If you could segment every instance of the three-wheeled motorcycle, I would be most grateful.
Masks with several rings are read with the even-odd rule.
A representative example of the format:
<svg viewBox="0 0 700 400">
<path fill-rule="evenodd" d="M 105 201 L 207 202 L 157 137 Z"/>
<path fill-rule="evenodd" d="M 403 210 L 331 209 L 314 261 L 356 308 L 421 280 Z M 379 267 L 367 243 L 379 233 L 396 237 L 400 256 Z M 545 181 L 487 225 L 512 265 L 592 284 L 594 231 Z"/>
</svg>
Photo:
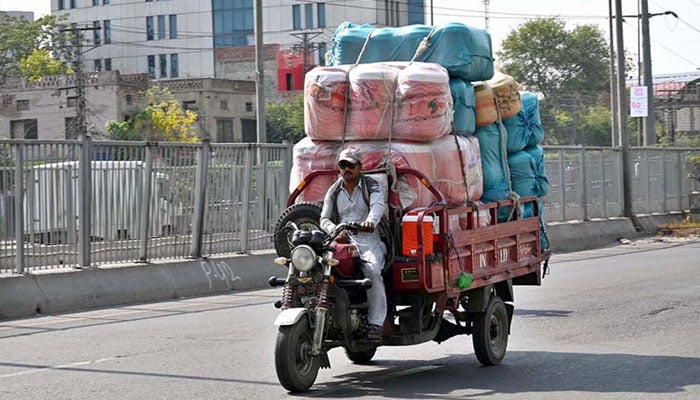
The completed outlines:
<svg viewBox="0 0 700 400">
<path fill-rule="evenodd" d="M 388 249 L 387 262 L 383 275 L 387 293 L 388 310 L 380 345 L 392 346 L 417 344 L 433 340 L 439 343 L 459 334 L 471 335 L 477 360 L 484 365 L 497 365 L 505 355 L 514 307 L 513 285 L 540 285 L 550 254 L 542 249 L 539 213 L 536 198 L 522 198 L 478 205 L 470 204 L 459 207 L 447 207 L 444 197 L 420 171 L 399 167 L 392 176 L 414 176 L 436 197 L 432 206 L 406 211 L 389 210 L 389 227 L 382 235 Z M 335 232 L 327 234 L 320 229 L 320 204 L 295 201 L 313 179 L 322 175 L 338 175 L 336 170 L 314 172 L 305 177 L 288 199 L 287 208 L 278 219 L 274 231 L 277 254 L 275 263 L 288 268 L 284 277 L 270 277 L 269 284 L 274 287 L 282 287 L 282 297 L 274 305 L 282 310 L 275 322 L 279 329 L 275 352 L 275 365 L 278 378 L 283 387 L 292 392 L 306 391 L 314 384 L 319 368 L 330 368 L 328 353 L 332 348 L 343 347 L 350 361 L 361 364 L 369 362 L 375 354 L 378 345 L 364 341 L 367 327 L 367 304 L 366 291 L 373 283 L 362 275 L 356 249 L 350 244 L 340 244 L 333 241 L 344 229 L 354 233 L 360 229 L 359 223 L 339 224 Z M 505 207 L 512 211 L 513 219 L 499 224 L 497 214 Z M 523 219 L 518 211 L 530 202 L 535 216 Z M 413 245 L 409 252 L 405 251 L 408 242 Z"/>
</svg>

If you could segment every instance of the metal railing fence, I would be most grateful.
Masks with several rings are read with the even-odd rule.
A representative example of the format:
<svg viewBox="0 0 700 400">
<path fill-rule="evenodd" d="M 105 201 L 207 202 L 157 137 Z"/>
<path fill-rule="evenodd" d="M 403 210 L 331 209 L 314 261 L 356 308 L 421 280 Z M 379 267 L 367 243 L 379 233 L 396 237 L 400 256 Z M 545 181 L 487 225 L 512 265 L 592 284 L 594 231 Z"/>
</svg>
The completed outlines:
<svg viewBox="0 0 700 400">
<path fill-rule="evenodd" d="M 292 160 L 292 146 L 287 144 L 212 144 L 206 141 L 199 144 L 109 141 L 84 140 L 41 141 L 33 140 L 0 140 L 0 273 L 19 273 L 68 267 L 87 268 L 116 263 L 145 262 L 161 259 L 189 258 L 228 253 L 242 253 L 273 248 L 272 232 L 277 218 L 286 206 Z M 543 199 L 545 221 L 550 222 L 623 216 L 622 157 L 619 149 L 596 147 L 549 147 L 545 148 L 545 166 L 551 190 Z M 698 182 L 689 178 L 686 163 L 689 156 L 700 154 L 697 148 L 632 148 L 631 153 L 633 211 L 637 214 L 686 210 L 690 192 L 700 189 Z"/>
<path fill-rule="evenodd" d="M 545 166 L 550 185 L 550 192 L 543 198 L 544 206 L 544 218 L 546 222 L 582 220 L 623 216 L 623 185 L 622 156 L 620 148 L 599 147 L 545 146 Z M 687 163 L 689 156 L 700 154 L 700 149 L 690 148 L 653 148 L 635 147 L 630 150 L 630 165 L 632 177 L 632 212 L 637 214 L 664 213 L 689 209 L 689 194 L 700 189 L 698 182 L 690 178 Z"/>
<path fill-rule="evenodd" d="M 212 144 L 205 142 L 195 144 L 152 142 L 95 141 L 86 138 L 82 140 L 41 141 L 31 140 L 0 140 L 0 273 L 18 273 L 67 267 L 88 268 L 108 264 L 196 257 L 224 253 L 241 253 L 272 248 L 272 230 L 277 217 L 285 206 L 291 165 L 291 146 L 283 144 Z"/>
</svg>

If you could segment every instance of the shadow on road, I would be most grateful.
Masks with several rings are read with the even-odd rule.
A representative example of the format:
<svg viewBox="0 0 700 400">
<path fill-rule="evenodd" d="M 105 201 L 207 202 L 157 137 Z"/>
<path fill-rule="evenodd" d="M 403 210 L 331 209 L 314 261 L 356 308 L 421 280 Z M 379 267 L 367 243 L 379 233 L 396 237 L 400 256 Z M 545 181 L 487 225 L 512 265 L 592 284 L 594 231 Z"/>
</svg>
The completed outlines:
<svg viewBox="0 0 700 400">
<path fill-rule="evenodd" d="M 451 356 L 428 362 L 379 360 L 372 365 L 387 369 L 336 376 L 341 381 L 324 384 L 319 381 L 313 397 L 358 398 L 373 396 L 390 399 L 440 399 L 498 397 L 505 394 L 561 392 L 580 392 L 580 398 L 585 398 L 587 393 L 592 394 L 636 393 L 645 398 L 651 394 L 682 393 L 688 385 L 700 385 L 700 358 L 622 354 L 559 353 L 551 352 L 509 352 L 501 365 L 493 367 L 483 367 L 470 355 Z"/>
</svg>

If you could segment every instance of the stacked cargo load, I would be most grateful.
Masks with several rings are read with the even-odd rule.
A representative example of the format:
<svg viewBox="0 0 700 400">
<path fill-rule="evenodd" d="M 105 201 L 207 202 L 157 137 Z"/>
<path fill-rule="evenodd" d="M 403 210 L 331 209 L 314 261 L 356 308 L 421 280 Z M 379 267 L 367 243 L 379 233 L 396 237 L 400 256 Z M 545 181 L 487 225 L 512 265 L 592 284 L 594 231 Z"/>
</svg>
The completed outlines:
<svg viewBox="0 0 700 400">
<path fill-rule="evenodd" d="M 456 23 L 436 27 L 419 25 L 396 28 L 376 28 L 367 24 L 342 23 L 336 30 L 329 56 L 329 66 L 313 68 L 306 76 L 304 94 L 305 132 L 307 137 L 295 145 L 290 190 L 294 189 L 312 170 L 335 170 L 337 156 L 344 148 L 357 148 L 363 158 L 363 171 L 384 171 L 385 177 L 397 168 L 410 168 L 419 171 L 432 181 L 451 207 L 514 199 L 520 196 L 543 196 L 548 188 L 541 149 L 542 133 L 536 96 L 526 92 L 520 93 L 518 83 L 500 71 L 494 71 L 490 35 L 483 30 Z M 397 176 L 389 192 L 389 205 L 401 212 L 434 204 L 435 199 L 416 177 Z M 321 203 L 327 189 L 337 177 L 321 176 L 306 187 L 299 200 Z M 475 221 L 449 220 L 450 229 L 461 229 L 490 223 L 487 215 Z M 515 213 L 502 207 L 498 214 L 499 223 L 513 218 Z M 521 216 L 532 216 L 535 210 L 526 210 L 518 205 Z"/>
</svg>

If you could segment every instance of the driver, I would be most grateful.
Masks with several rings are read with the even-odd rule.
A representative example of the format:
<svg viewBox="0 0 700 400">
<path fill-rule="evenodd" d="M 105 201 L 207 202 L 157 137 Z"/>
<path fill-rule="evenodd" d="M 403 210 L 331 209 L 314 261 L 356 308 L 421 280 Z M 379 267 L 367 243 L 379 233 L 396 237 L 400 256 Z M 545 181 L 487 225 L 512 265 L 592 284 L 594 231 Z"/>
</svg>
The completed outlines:
<svg viewBox="0 0 700 400">
<path fill-rule="evenodd" d="M 380 343 L 382 327 L 387 313 L 387 303 L 382 274 L 385 261 L 386 247 L 380 238 L 379 231 L 375 229 L 380 222 L 386 208 L 384 188 L 374 179 L 362 173 L 362 165 L 359 153 L 354 149 L 345 149 L 339 154 L 338 163 L 341 176 L 326 192 L 321 213 L 320 224 L 322 229 L 328 233 L 332 232 L 338 223 L 359 222 L 364 231 L 352 236 L 346 230 L 335 240 L 340 243 L 350 242 L 356 246 L 360 254 L 360 264 L 365 276 L 372 281 L 372 286 L 367 292 L 369 325 L 366 340 L 372 343 Z"/>
</svg>

